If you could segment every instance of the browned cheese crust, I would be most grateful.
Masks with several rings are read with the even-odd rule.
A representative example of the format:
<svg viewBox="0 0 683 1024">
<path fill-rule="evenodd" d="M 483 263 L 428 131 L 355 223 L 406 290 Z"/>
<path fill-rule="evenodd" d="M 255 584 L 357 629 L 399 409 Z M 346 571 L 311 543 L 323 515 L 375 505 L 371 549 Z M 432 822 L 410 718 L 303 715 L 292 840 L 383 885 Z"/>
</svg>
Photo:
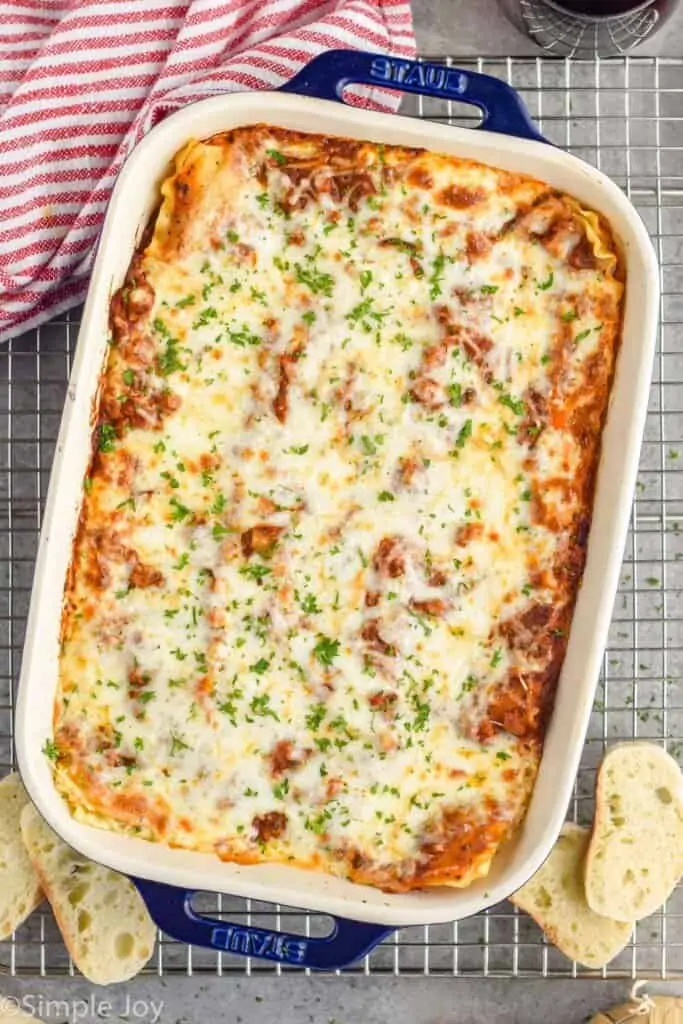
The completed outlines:
<svg viewBox="0 0 683 1024">
<path fill-rule="evenodd" d="M 584 567 L 601 439 L 620 334 L 623 283 L 614 238 L 602 217 L 540 181 L 450 156 L 256 125 L 187 145 L 162 187 L 162 204 L 110 305 L 111 344 L 96 411 L 93 451 L 64 605 L 63 645 L 53 751 L 59 786 L 79 818 L 237 863 L 278 862 L 325 871 L 395 892 L 436 885 L 464 885 L 487 872 L 495 851 L 515 832 L 531 793 Z"/>
</svg>

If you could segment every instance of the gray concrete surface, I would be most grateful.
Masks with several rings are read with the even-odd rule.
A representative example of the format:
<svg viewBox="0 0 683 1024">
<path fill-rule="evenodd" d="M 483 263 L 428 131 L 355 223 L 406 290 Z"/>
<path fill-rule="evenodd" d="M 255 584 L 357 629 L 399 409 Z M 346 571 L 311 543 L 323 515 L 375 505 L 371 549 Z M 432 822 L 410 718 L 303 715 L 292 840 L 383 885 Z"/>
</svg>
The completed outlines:
<svg viewBox="0 0 683 1024">
<path fill-rule="evenodd" d="M 627 999 L 631 984 L 584 981 L 465 981 L 461 979 L 291 978 L 257 979 L 225 978 L 208 981 L 193 978 L 145 980 L 102 990 L 76 980 L 34 981 L 9 980 L 1 985 L 4 994 L 14 996 L 25 1009 L 38 1011 L 47 1024 L 100 1024 L 104 1021 L 159 1024 L 259 1024 L 271 1020 L 281 1024 L 584 1024 L 598 1009 L 606 1009 Z M 666 986 L 659 984 L 650 986 L 649 991 L 683 996 L 683 984 Z"/>
</svg>

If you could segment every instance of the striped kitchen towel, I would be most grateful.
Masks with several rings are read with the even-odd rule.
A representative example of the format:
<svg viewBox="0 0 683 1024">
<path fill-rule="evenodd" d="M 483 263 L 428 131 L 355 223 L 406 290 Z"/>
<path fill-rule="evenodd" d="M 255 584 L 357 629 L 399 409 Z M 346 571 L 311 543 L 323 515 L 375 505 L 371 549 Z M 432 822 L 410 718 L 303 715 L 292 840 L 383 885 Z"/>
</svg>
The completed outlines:
<svg viewBox="0 0 683 1024">
<path fill-rule="evenodd" d="M 185 104 L 220 92 L 275 87 L 290 77 L 314 55 L 326 49 L 363 47 L 411 57 L 415 50 L 409 0 L 91 0 L 0 0 L 0 341 L 17 334 L 80 302 L 85 292 L 95 244 L 115 176 L 136 142 L 163 116 Z M 364 102 L 390 110 L 398 103 L 391 94 L 375 92 Z"/>
</svg>

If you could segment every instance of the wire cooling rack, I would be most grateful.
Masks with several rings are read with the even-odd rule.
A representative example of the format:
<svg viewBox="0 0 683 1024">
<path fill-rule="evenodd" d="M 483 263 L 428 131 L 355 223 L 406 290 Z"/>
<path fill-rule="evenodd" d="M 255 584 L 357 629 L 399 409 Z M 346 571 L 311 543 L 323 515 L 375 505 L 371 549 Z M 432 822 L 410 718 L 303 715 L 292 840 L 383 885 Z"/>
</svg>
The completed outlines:
<svg viewBox="0 0 683 1024">
<path fill-rule="evenodd" d="M 662 741 L 679 760 L 683 752 L 683 270 L 683 60 L 636 58 L 589 62 L 536 59 L 489 59 L 473 62 L 431 58 L 495 74 L 516 86 L 548 139 L 601 168 L 623 187 L 642 215 L 655 243 L 663 274 L 661 329 L 639 476 L 620 585 L 598 693 L 571 810 L 577 821 L 590 821 L 595 769 L 606 743 L 621 738 L 644 737 Z M 78 313 L 71 313 L 12 341 L 0 353 L 0 775 L 13 765 L 12 715 L 39 525 L 78 326 Z M 578 968 L 545 942 L 537 926 L 507 903 L 458 924 L 404 929 L 348 973 L 558 977 L 598 974 Z M 633 943 L 601 974 L 606 977 L 683 977 L 683 886 L 663 910 L 637 925 Z M 11 940 L 0 944 L 0 971 L 21 975 L 67 974 L 74 971 L 50 913 L 36 912 Z M 147 970 L 153 973 L 277 974 L 288 969 L 185 946 L 162 937 Z M 324 918 L 252 901 L 204 896 L 200 908 L 239 920 L 316 935 L 326 931 Z M 418 99 L 405 104 L 405 113 L 442 122 L 472 124 L 472 111 L 444 101 Z"/>
</svg>

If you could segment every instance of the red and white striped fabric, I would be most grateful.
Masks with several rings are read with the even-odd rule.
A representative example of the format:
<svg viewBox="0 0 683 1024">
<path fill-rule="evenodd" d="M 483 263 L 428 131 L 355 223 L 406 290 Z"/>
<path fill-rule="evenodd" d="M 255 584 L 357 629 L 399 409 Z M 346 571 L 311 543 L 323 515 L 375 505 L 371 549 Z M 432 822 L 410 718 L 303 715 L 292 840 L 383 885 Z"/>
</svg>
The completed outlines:
<svg viewBox="0 0 683 1024">
<path fill-rule="evenodd" d="M 274 87 L 289 78 L 315 54 L 330 48 L 368 48 L 411 57 L 415 49 L 409 0 L 97 0 L 0 0 L 0 341 L 39 324 L 80 301 L 85 293 L 94 246 L 117 171 L 137 141 L 163 116 L 187 103 L 219 92 Z M 396 101 L 388 93 L 375 93 L 367 102 L 389 110 Z"/>
</svg>

